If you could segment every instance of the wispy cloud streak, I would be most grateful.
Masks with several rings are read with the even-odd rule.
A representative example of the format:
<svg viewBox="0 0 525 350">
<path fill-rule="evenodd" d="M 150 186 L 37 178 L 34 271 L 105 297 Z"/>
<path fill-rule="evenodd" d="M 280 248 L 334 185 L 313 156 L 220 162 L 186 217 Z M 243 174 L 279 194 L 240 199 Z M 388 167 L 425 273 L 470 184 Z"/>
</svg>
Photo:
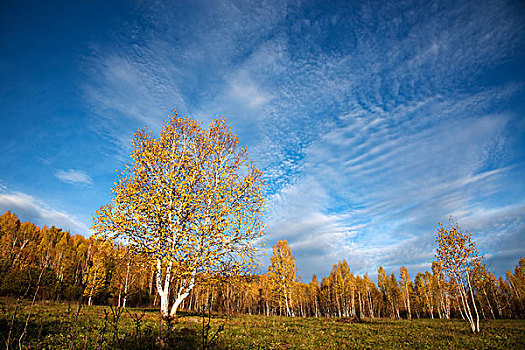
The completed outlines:
<svg viewBox="0 0 525 350">
<path fill-rule="evenodd" d="M 0 193 L 0 213 L 9 210 L 14 213 L 23 221 L 30 221 L 40 226 L 49 226 L 53 225 L 70 231 L 74 234 L 80 234 L 87 235 L 91 232 L 87 226 L 75 217 L 65 212 L 57 210 L 51 208 L 43 202 L 27 194 L 19 192 L 8 192 L 4 193 Z"/>
<path fill-rule="evenodd" d="M 66 170 L 58 170 L 55 176 L 60 180 L 67 183 L 75 185 L 93 185 L 93 180 L 86 172 L 79 170 L 70 169 Z"/>
</svg>

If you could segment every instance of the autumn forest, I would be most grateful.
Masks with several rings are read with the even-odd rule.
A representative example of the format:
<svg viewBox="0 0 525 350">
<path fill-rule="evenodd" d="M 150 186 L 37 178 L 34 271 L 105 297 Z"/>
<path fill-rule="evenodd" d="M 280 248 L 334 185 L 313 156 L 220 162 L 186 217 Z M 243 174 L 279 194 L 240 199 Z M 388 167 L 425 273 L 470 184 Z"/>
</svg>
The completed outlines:
<svg viewBox="0 0 525 350">
<path fill-rule="evenodd" d="M 465 318 L 456 284 L 445 281 L 442 271 L 437 262 L 433 262 L 431 270 L 410 277 L 403 266 L 400 271 L 386 271 L 380 266 L 378 270 L 378 285 L 367 276 L 354 275 L 346 261 L 334 263 L 330 274 L 319 281 L 315 275 L 310 282 L 297 281 L 294 257 L 285 239 L 273 247 L 272 263 L 265 274 L 226 277 L 201 275 L 197 277 L 196 286 L 181 305 L 181 309 L 197 311 L 208 305 L 217 313 L 232 314 L 284 315 L 302 317 L 337 317 L 438 318 Z M 38 300 L 75 301 L 82 297 L 87 306 L 92 304 L 142 307 L 160 305 L 154 283 L 155 267 L 124 246 L 108 246 L 93 238 L 86 238 L 55 227 L 38 227 L 28 222 L 22 224 L 15 214 L 7 212 L 0 217 L 2 264 L 0 294 L 17 298 L 22 291 L 29 298 L 39 286 Z M 483 319 L 520 318 L 525 317 L 525 259 L 521 259 L 518 265 L 504 277 L 497 277 L 482 268 L 472 276 L 476 304 Z"/>
</svg>

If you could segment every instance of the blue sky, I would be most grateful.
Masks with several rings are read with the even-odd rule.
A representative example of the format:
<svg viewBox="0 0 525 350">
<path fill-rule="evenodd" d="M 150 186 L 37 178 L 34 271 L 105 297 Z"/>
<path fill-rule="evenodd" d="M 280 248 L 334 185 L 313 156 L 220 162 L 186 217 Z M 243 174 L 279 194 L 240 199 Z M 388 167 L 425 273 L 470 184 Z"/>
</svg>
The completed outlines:
<svg viewBox="0 0 525 350">
<path fill-rule="evenodd" d="M 265 174 L 268 183 L 267 248 L 280 239 L 288 239 L 304 282 L 314 273 L 324 277 L 338 260 L 346 259 L 355 273 L 376 273 L 379 264 L 397 275 L 403 264 L 413 273 L 427 269 L 435 251 L 436 224 L 454 214 L 462 227 L 472 231 L 481 251 L 487 255 L 489 268 L 499 276 L 525 255 L 525 6 L 520 1 L 472 1 L 311 2 L 289 1 L 242 2 L 220 1 L 125 1 L 55 2 L 52 6 L 41 2 L 11 1 L 0 4 L 0 211 L 12 210 L 24 220 L 62 227 L 88 236 L 92 213 L 108 201 L 115 173 L 129 158 L 131 135 L 142 126 L 158 132 L 162 123 L 174 108 L 207 124 L 218 114 L 224 115 Z"/>
</svg>

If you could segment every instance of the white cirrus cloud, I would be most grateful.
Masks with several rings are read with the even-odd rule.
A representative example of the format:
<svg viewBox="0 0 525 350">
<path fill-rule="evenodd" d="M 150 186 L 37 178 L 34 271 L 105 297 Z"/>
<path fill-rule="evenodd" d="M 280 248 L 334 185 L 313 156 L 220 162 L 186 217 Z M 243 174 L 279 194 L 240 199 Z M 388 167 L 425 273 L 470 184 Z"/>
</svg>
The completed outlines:
<svg viewBox="0 0 525 350">
<path fill-rule="evenodd" d="M 269 99 L 256 85 L 251 82 L 236 82 L 238 81 L 232 83 L 231 92 L 230 92 L 233 97 L 252 107 L 257 107 L 267 102 Z"/>
<path fill-rule="evenodd" d="M 9 210 L 17 215 L 23 221 L 30 221 L 39 226 L 52 225 L 66 230 L 70 230 L 73 234 L 79 234 L 88 235 L 90 230 L 86 224 L 82 223 L 79 219 L 72 215 L 65 212 L 50 208 L 47 204 L 32 196 L 21 192 L 9 192 L 7 193 L 0 193 L 0 212 L 3 213 Z"/>
<path fill-rule="evenodd" d="M 58 170 L 55 175 L 58 179 L 66 183 L 77 185 L 93 185 L 94 183 L 92 178 L 88 174 L 83 171 L 71 169 L 66 170 Z"/>
</svg>

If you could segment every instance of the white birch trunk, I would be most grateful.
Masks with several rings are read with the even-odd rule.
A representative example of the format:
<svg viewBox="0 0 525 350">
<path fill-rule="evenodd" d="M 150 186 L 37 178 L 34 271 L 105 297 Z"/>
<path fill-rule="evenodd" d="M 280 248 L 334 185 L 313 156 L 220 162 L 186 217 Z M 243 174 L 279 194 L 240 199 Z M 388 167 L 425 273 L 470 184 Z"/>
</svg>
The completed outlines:
<svg viewBox="0 0 525 350">
<path fill-rule="evenodd" d="M 480 329 L 479 322 L 480 319 L 475 300 L 472 287 L 470 280 L 470 276 L 471 275 L 467 274 L 467 279 L 469 287 L 470 294 L 474 309 L 476 317 L 475 328 L 473 329 L 474 333 L 479 333 Z"/>
<path fill-rule="evenodd" d="M 130 270 L 130 262 L 128 261 L 127 265 L 127 269 L 125 281 L 124 293 L 123 304 L 122 303 L 123 308 L 126 308 L 127 295 L 128 291 L 129 276 Z M 120 293 L 119 295 L 119 306 L 120 304 Z"/>
<path fill-rule="evenodd" d="M 174 317 L 176 314 L 176 312 L 181 303 L 185 300 L 193 289 L 195 285 L 196 270 L 192 273 L 192 277 L 187 287 L 182 282 L 180 288 L 177 294 L 177 297 L 172 307 L 170 312 L 170 316 Z"/>
<path fill-rule="evenodd" d="M 169 309 L 169 289 L 171 276 L 170 276 L 173 263 L 172 261 L 169 262 L 165 277 L 164 288 L 161 283 L 162 273 L 162 267 L 161 260 L 157 258 L 157 276 L 156 280 L 157 284 L 157 288 L 160 299 L 161 312 L 162 316 L 168 316 L 169 314 L 168 307 Z"/>
</svg>

